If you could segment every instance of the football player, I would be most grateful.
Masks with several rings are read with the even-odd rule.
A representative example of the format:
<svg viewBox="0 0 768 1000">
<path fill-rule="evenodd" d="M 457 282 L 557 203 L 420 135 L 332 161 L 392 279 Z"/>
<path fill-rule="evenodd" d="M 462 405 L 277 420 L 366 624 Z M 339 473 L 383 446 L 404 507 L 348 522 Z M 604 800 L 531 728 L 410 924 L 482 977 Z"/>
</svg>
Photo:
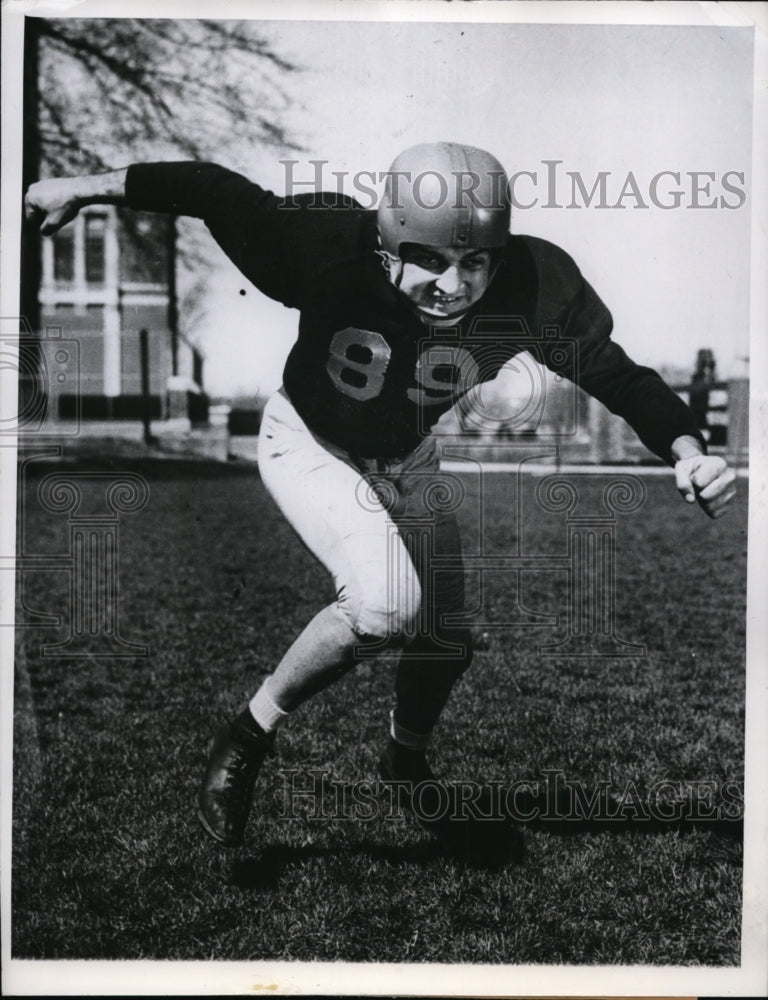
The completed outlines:
<svg viewBox="0 0 768 1000">
<path fill-rule="evenodd" d="M 260 291 L 300 311 L 298 336 L 285 365 L 283 386 L 265 406 L 259 445 L 259 469 L 267 489 L 306 546 L 333 576 L 336 598 L 309 622 L 238 717 L 215 733 L 199 796 L 199 818 L 209 834 L 226 846 L 242 843 L 255 780 L 280 726 L 301 703 L 349 671 L 361 658 L 387 651 L 400 652 L 389 738 L 380 762 L 381 777 L 405 786 L 434 778 L 426 754 L 432 732 L 456 682 L 473 659 L 470 632 L 458 623 L 465 606 L 460 542 L 453 506 L 433 490 L 440 457 L 431 430 L 439 417 L 475 385 L 493 378 L 509 359 L 535 339 L 539 361 L 566 375 L 628 422 L 648 448 L 674 467 L 678 491 L 714 519 L 725 513 L 735 493 L 733 474 L 720 457 L 710 456 L 690 411 L 654 370 L 635 364 L 611 338 L 612 317 L 570 257 L 559 247 L 538 238 L 510 234 L 510 207 L 505 170 L 491 154 L 471 146 L 443 142 L 418 145 L 400 154 L 391 167 L 379 211 L 365 210 L 347 197 L 311 194 L 281 198 L 222 166 L 194 162 L 137 164 L 111 174 L 44 181 L 31 186 L 26 197 L 27 215 L 51 235 L 87 204 L 111 202 L 134 208 L 200 217 L 233 263 Z M 434 831 L 450 837 L 451 825 L 435 821 Z"/>
</svg>

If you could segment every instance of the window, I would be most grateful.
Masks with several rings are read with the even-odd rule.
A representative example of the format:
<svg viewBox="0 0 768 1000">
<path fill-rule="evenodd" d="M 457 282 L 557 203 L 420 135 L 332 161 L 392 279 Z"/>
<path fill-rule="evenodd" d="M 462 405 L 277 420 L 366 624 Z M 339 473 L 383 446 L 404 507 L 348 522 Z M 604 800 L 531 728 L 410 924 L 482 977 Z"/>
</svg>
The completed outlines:
<svg viewBox="0 0 768 1000">
<path fill-rule="evenodd" d="M 101 215 L 88 215 L 85 219 L 85 275 L 87 284 L 103 284 L 105 279 L 105 245 L 106 217 Z"/>
<path fill-rule="evenodd" d="M 53 258 L 54 280 L 61 283 L 72 283 L 74 279 L 74 230 L 70 227 L 66 227 L 55 234 L 53 238 Z"/>
<path fill-rule="evenodd" d="M 104 328 L 104 323 L 105 309 L 103 304 L 97 304 L 89 303 L 86 308 L 86 320 L 84 327 L 91 330 L 102 331 Z"/>
</svg>

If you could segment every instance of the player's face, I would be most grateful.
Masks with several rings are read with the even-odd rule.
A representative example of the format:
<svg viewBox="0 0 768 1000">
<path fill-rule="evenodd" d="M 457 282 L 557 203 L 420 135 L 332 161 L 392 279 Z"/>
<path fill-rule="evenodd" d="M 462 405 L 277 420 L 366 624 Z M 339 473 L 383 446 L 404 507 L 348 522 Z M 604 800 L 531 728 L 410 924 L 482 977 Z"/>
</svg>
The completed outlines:
<svg viewBox="0 0 768 1000">
<path fill-rule="evenodd" d="M 406 244 L 401 247 L 402 270 L 400 274 L 399 287 L 426 320 L 437 321 L 462 314 L 483 295 L 489 282 L 491 262 L 491 253 L 487 250 L 430 247 L 416 244 Z"/>
</svg>

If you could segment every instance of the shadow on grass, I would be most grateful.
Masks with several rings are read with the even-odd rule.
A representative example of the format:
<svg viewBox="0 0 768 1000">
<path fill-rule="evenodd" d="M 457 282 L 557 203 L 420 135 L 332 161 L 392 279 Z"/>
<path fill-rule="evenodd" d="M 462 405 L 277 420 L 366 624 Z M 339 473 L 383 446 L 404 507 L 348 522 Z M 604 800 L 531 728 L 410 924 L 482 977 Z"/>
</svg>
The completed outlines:
<svg viewBox="0 0 768 1000">
<path fill-rule="evenodd" d="M 318 845 L 291 845 L 275 843 L 266 845 L 256 855 L 231 862 L 226 880 L 244 890 L 266 890 L 275 888 L 286 870 L 316 858 L 337 858 L 359 856 L 395 866 L 408 865 L 427 865 L 440 860 L 447 860 L 459 866 L 479 871 L 496 871 L 523 863 L 526 856 L 524 830 L 535 830 L 566 837 L 607 832 L 616 836 L 669 834 L 690 835 L 695 831 L 706 832 L 732 842 L 742 840 L 743 826 L 742 820 L 712 820 L 688 818 L 667 821 L 656 819 L 594 817 L 581 819 L 540 816 L 534 820 L 518 824 L 513 835 L 500 844 L 497 837 L 492 844 L 485 835 L 475 842 L 470 831 L 482 830 L 486 823 L 467 827 L 468 836 L 447 841 L 443 838 L 430 836 L 414 843 L 397 846 L 362 840 L 356 844 Z"/>
<path fill-rule="evenodd" d="M 280 844 L 271 844 L 264 847 L 257 856 L 239 859 L 232 863 L 229 874 L 231 883 L 241 888 L 262 890 L 274 888 L 286 869 L 312 858 L 325 858 L 350 854 L 363 854 L 380 857 L 395 863 L 422 862 L 437 854 L 433 844 L 422 844 L 401 848 L 392 848 L 381 852 L 372 846 L 361 845 L 351 848 L 347 846 L 325 847 L 312 845 L 296 846 Z M 425 851 L 425 847 L 432 848 L 430 852 Z"/>
<path fill-rule="evenodd" d="M 483 859 L 471 854 L 465 856 L 450 845 L 437 838 L 430 837 L 402 846 L 386 845 L 369 841 L 361 841 L 356 844 L 340 844 L 331 846 L 270 844 L 263 847 L 258 855 L 233 861 L 229 870 L 229 881 L 241 889 L 250 890 L 264 890 L 274 888 L 286 870 L 314 858 L 336 858 L 359 856 L 396 866 L 405 865 L 428 865 L 444 858 L 475 870 L 497 870 L 507 864 L 521 863 L 524 853 L 516 843 L 503 860 L 490 858 Z"/>
</svg>

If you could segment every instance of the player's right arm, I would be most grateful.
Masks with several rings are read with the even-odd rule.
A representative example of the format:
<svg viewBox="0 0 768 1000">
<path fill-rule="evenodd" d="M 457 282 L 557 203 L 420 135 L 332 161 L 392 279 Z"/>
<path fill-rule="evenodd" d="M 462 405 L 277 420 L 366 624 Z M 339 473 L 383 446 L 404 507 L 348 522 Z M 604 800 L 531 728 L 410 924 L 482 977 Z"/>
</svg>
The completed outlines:
<svg viewBox="0 0 768 1000">
<path fill-rule="evenodd" d="M 112 203 L 140 211 L 159 212 L 202 219 L 225 254 L 251 282 L 265 294 L 289 306 L 301 307 L 306 285 L 329 260 L 344 256 L 357 244 L 361 209 L 349 198 L 344 202 L 353 212 L 313 210 L 311 200 L 302 194 L 286 200 L 235 172 L 214 163 L 191 161 L 134 164 L 114 173 L 40 182 L 31 186 L 27 195 L 27 216 L 40 224 L 43 234 L 50 235 L 73 218 L 84 204 Z"/>
<path fill-rule="evenodd" d="M 27 218 L 39 224 L 44 235 L 50 235 L 74 218 L 82 207 L 93 204 L 116 204 L 139 210 L 200 218 L 208 224 L 227 253 L 230 249 L 226 244 L 241 245 L 245 236 L 267 238 L 271 235 L 266 220 L 253 232 L 254 212 L 265 216 L 274 210 L 277 200 L 274 195 L 240 175 L 216 164 L 191 161 L 158 163 L 137 163 L 123 169 L 101 174 L 44 180 L 30 185 L 25 200 Z"/>
<path fill-rule="evenodd" d="M 39 226 L 43 235 L 50 236 L 76 217 L 81 208 L 93 204 L 125 204 L 125 187 L 127 170 L 123 169 L 101 174 L 43 180 L 32 184 L 25 195 L 25 214 L 28 221 Z"/>
<path fill-rule="evenodd" d="M 140 163 L 109 173 L 46 180 L 30 185 L 25 202 L 27 218 L 38 225 L 44 235 L 50 236 L 73 219 L 84 206 L 96 204 L 113 204 L 133 209 L 202 219 L 228 257 L 254 285 L 272 297 L 291 305 L 299 292 L 298 282 L 288 283 L 289 269 L 283 262 L 287 256 L 282 235 L 285 215 L 294 216 L 298 213 L 277 211 L 278 201 L 275 195 L 231 170 L 212 163 L 192 161 Z"/>
</svg>

